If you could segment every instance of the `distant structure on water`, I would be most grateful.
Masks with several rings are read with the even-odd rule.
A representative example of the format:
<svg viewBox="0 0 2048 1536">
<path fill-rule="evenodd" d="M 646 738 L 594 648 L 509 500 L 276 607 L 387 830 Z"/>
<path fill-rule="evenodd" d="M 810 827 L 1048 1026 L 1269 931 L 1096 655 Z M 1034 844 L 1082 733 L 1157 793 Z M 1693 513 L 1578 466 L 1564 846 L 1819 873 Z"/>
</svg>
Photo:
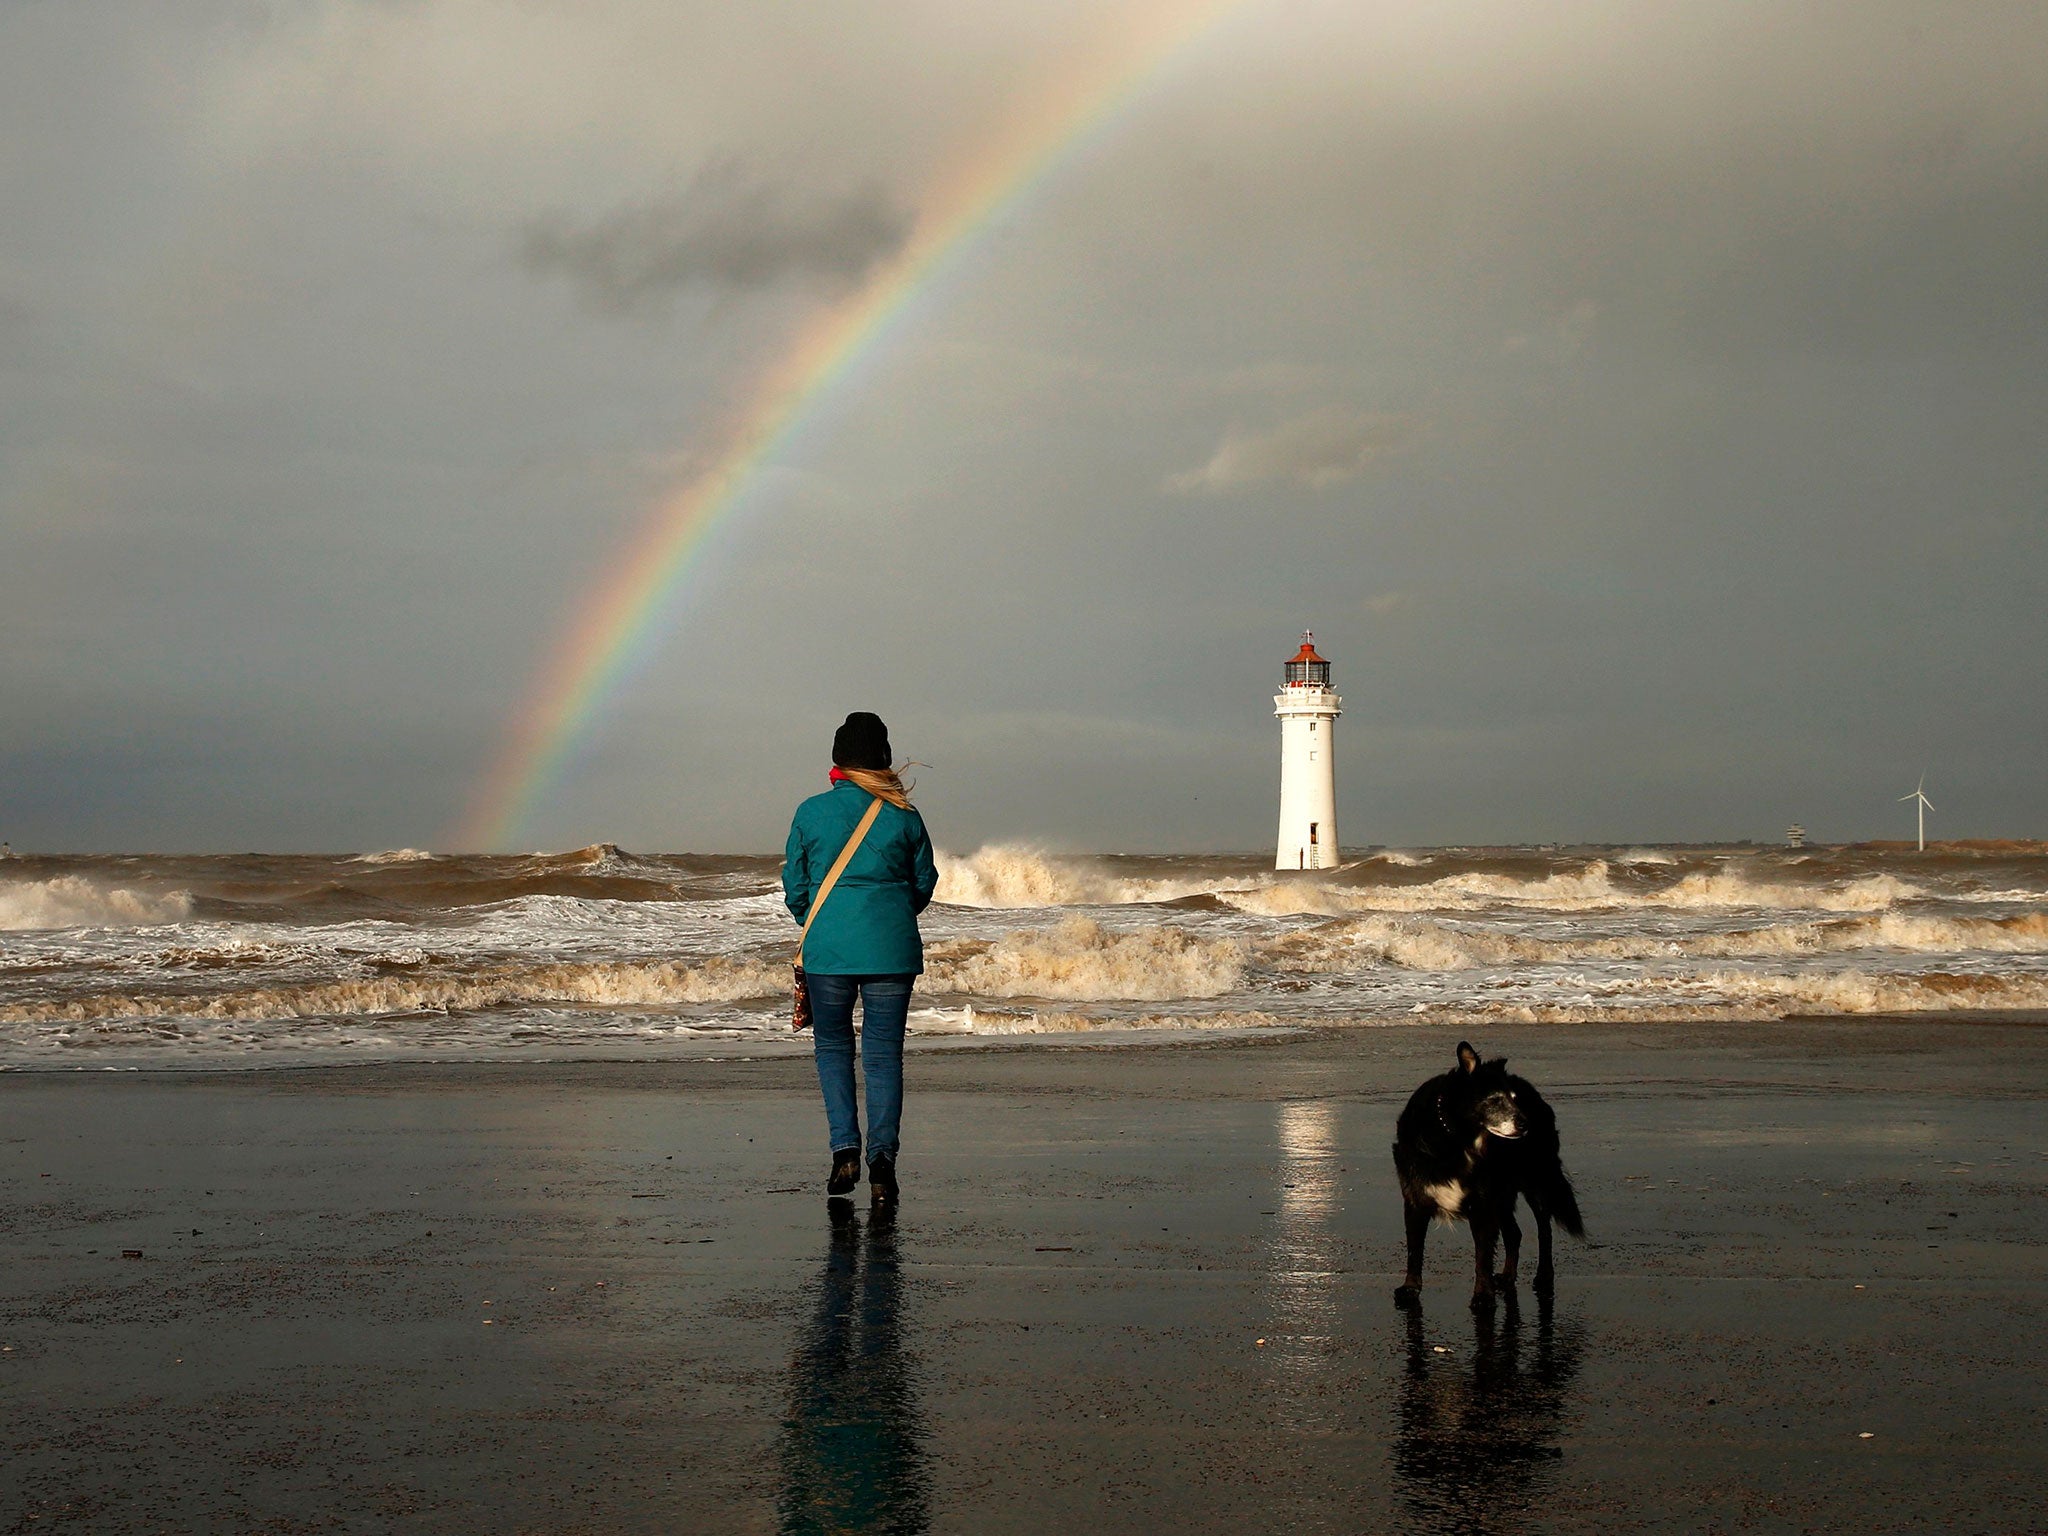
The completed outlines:
<svg viewBox="0 0 2048 1536">
<path fill-rule="evenodd" d="M 1806 830 L 1801 824 L 1795 823 L 1787 827 L 1785 834 L 1785 843 L 1792 848 L 1799 849 L 1807 847 L 1807 835 Z"/>
<path fill-rule="evenodd" d="M 1295 656 L 1285 666 L 1283 689 L 1275 696 L 1275 713 L 1282 727 L 1282 768 L 1276 869 L 1312 869 L 1334 867 L 1339 863 L 1334 771 L 1334 723 L 1341 713 L 1341 700 L 1330 688 L 1330 664 L 1315 651 L 1313 633 L 1308 632 Z"/>
<path fill-rule="evenodd" d="M 1917 830 L 1916 847 L 1918 852 L 1924 852 L 1926 847 L 1925 834 L 1925 814 L 1928 809 L 1933 809 L 1933 803 L 1924 795 L 1925 772 L 1923 771 L 1915 790 L 1906 796 L 1899 797 L 1900 803 L 1917 802 Z"/>
</svg>

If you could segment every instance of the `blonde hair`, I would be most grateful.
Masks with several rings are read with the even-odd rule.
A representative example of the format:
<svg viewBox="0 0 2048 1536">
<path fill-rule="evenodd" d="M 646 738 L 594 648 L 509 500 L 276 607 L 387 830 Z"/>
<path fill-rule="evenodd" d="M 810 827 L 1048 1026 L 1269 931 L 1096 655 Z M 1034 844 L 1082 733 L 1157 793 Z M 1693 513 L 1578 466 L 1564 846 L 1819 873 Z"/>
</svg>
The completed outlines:
<svg viewBox="0 0 2048 1536">
<path fill-rule="evenodd" d="M 873 770 L 840 766 L 837 772 L 864 791 L 902 809 L 910 809 L 909 789 L 893 769 Z"/>
</svg>

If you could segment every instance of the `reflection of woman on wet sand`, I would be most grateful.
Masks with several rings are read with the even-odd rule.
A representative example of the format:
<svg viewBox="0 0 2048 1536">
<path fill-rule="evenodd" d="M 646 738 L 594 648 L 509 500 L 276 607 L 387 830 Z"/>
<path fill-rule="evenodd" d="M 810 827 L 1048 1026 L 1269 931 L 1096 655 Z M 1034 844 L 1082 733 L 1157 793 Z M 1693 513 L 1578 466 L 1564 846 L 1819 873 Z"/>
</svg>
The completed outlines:
<svg viewBox="0 0 2048 1536">
<path fill-rule="evenodd" d="M 1469 1372 L 1460 1366 L 1454 1346 L 1442 1354 L 1426 1340 L 1424 1315 L 1419 1308 L 1409 1310 L 1406 1370 L 1398 1400 L 1393 1460 L 1418 1531 L 1503 1532 L 1524 1528 L 1534 1520 L 1529 1498 L 1562 1453 L 1556 1442 L 1567 1418 L 1583 1345 L 1582 1331 L 1574 1322 L 1556 1328 L 1550 1299 L 1540 1298 L 1533 1360 L 1522 1359 L 1521 1319 L 1514 1290 L 1504 1291 L 1505 1313 L 1498 1324 L 1490 1311 L 1471 1314 L 1473 1342 Z"/>
<path fill-rule="evenodd" d="M 792 1359 L 788 1411 L 779 1448 L 783 1476 L 778 1527 L 787 1536 L 851 1532 L 922 1533 L 929 1527 L 929 1489 L 923 1454 L 924 1427 L 918 1410 L 912 1368 L 901 1352 L 899 1272 L 892 1215 L 886 1208 L 874 1212 L 863 1230 L 846 1201 L 833 1201 L 832 1238 L 812 1314 Z"/>
</svg>

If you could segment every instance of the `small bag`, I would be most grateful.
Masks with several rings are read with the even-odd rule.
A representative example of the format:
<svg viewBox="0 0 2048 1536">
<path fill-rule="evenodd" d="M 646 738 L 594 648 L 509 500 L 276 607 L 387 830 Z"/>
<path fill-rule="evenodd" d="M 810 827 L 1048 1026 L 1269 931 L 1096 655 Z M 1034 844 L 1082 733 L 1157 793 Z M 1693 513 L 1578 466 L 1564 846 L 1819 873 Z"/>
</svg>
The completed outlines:
<svg viewBox="0 0 2048 1536">
<path fill-rule="evenodd" d="M 878 796 L 872 802 L 828 872 L 809 908 L 793 963 L 794 969 L 792 1030 L 800 1031 L 812 1025 L 812 1007 L 801 962 L 804 940 L 823 903 L 875 820 L 883 802 Z"/>
</svg>

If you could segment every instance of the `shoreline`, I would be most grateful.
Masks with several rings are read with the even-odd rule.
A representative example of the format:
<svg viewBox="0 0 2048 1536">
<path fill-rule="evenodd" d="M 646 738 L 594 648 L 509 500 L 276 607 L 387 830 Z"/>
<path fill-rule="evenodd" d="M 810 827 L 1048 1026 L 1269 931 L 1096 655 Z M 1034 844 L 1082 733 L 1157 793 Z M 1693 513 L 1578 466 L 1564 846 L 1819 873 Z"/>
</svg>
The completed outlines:
<svg viewBox="0 0 2048 1536">
<path fill-rule="evenodd" d="M 1556 1110 L 1591 1241 L 1560 1239 L 1555 1300 L 1523 1290 L 1488 1317 L 1468 1311 L 1470 1247 L 1463 1227 L 1432 1230 L 1421 1310 L 1397 1311 L 1401 1217 L 1387 1152 L 1395 1113 L 1422 1078 L 1447 1068 L 1460 1030 L 1425 1026 L 1152 1046 L 1021 1044 L 919 1053 L 909 1087 L 901 1214 L 890 1224 L 822 1199 L 823 1129 L 808 1060 L 344 1065 L 237 1072 L 8 1073 L 0 1085 L 0 1531 L 795 1531 L 819 1505 L 889 1512 L 897 1530 L 1354 1528 L 1515 1533 L 2043 1525 L 2048 1396 L 2033 1347 L 2048 1319 L 2048 1030 L 1911 1019 L 1767 1025 L 1500 1027 L 1473 1041 L 1532 1079 Z"/>
<path fill-rule="evenodd" d="M 1708 1031 L 1736 1038 L 1779 1029 L 1837 1029 L 1847 1032 L 1904 1029 L 2048 1029 L 2048 1012 L 2023 1009 L 1791 1015 L 1775 1019 L 1615 1020 L 1544 1022 L 1446 1023 L 1419 1017 L 1386 1022 L 1336 1024 L 1312 1022 L 1190 1030 L 1100 1029 L 970 1035 L 939 1033 L 906 1036 L 906 1054 L 920 1057 L 1211 1051 L 1282 1046 L 1308 1041 L 1325 1043 L 1421 1032 L 1544 1039 L 1594 1036 L 1616 1029 L 1671 1034 L 1680 1042 Z M 561 1054 L 321 1059 L 318 1047 L 294 1054 L 310 1059 L 247 1061 L 228 1056 L 204 1063 L 25 1064 L 0 1062 L 0 1078 L 123 1076 L 141 1078 L 247 1078 L 306 1073 L 461 1073 L 660 1072 L 811 1061 L 807 1036 L 766 1035 L 759 1041 L 721 1040 L 727 1050 L 642 1056 Z M 783 1048 L 747 1054 L 775 1042 Z"/>
</svg>

